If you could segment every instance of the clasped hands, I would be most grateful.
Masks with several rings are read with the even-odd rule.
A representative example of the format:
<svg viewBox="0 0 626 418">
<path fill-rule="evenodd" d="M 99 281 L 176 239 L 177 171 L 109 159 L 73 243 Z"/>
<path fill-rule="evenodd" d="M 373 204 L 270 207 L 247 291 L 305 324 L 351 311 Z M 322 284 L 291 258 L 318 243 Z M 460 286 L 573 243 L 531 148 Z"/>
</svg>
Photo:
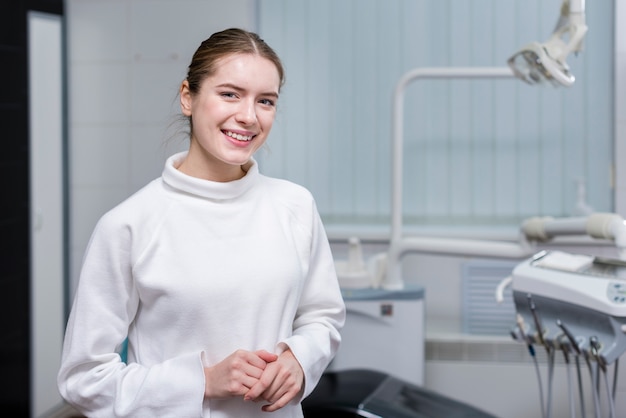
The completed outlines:
<svg viewBox="0 0 626 418">
<path fill-rule="evenodd" d="M 262 350 L 252 352 L 244 350 L 238 350 L 220 362 L 210 367 L 205 367 L 205 398 L 224 398 L 242 395 L 245 401 L 268 402 L 261 408 L 267 412 L 275 411 L 285 406 L 301 392 L 304 379 L 304 372 L 291 350 L 287 349 L 279 355 Z"/>
</svg>

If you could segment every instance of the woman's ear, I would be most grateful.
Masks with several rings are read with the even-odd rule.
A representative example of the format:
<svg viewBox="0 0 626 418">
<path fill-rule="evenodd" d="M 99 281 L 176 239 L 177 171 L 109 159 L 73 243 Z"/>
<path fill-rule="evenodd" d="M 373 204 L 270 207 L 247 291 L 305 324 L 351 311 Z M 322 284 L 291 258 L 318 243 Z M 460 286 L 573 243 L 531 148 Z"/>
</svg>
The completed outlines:
<svg viewBox="0 0 626 418">
<path fill-rule="evenodd" d="M 192 110 L 192 96 L 189 88 L 189 84 L 187 80 L 184 80 L 181 85 L 179 94 L 180 96 L 180 100 L 181 110 L 184 115 L 189 117 L 192 113 L 191 108 Z"/>
</svg>

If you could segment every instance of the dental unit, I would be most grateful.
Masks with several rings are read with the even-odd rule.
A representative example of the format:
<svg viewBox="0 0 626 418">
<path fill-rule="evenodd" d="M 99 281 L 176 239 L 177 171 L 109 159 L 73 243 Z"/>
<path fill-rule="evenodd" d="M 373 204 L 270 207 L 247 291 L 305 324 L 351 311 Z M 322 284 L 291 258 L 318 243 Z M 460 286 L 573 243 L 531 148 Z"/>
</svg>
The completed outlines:
<svg viewBox="0 0 626 418">
<path fill-rule="evenodd" d="M 455 255 L 524 260 L 538 253 L 537 245 L 561 236 L 587 235 L 593 238 L 613 241 L 621 261 L 626 259 L 626 223 L 622 217 L 613 213 L 593 213 L 565 218 L 532 217 L 522 221 L 517 241 L 506 241 L 453 238 L 407 236 L 402 233 L 403 105 L 404 91 L 409 83 L 417 79 L 438 78 L 504 79 L 514 77 L 509 68 L 420 68 L 407 72 L 399 81 L 394 91 L 393 104 L 392 192 L 391 235 L 388 252 L 377 254 L 368 260 L 363 260 L 359 239 L 353 236 L 349 241 L 349 260 L 336 262 L 340 284 L 347 293 L 357 295 L 360 289 L 380 289 L 386 299 L 391 294 L 415 290 L 403 282 L 401 261 L 404 256 L 411 253 L 442 255 Z M 540 389 L 543 418 L 550 417 L 554 368 L 556 350 L 560 350 L 569 362 L 572 357 L 578 367 L 579 382 L 581 382 L 580 360 L 589 366 L 591 377 L 598 388 L 600 373 L 605 373 L 609 364 L 617 362 L 617 358 L 626 347 L 619 317 L 623 314 L 609 311 L 615 318 L 610 319 L 606 312 L 596 313 L 590 307 L 582 308 L 576 304 L 582 301 L 561 302 L 570 295 L 562 290 L 570 285 L 571 280 L 559 281 L 561 288 L 555 285 L 551 298 L 531 287 L 518 292 L 515 301 L 519 314 L 517 327 L 512 333 L 515 339 L 526 344 L 534 361 Z M 544 346 L 549 363 L 548 392 L 544 402 L 539 367 L 536 357 L 535 345 Z M 512 284 L 514 288 L 525 281 L 519 278 L 520 266 L 512 276 L 504 279 L 496 291 L 496 297 L 502 298 L 504 288 Z M 537 283 L 560 271 L 550 271 L 533 268 L 527 276 L 531 278 L 538 272 L 547 273 L 534 282 L 541 289 L 543 285 Z M 598 410 L 601 403 L 598 392 L 594 391 L 594 407 Z M 346 299 L 349 308 L 361 302 Z M 545 330 L 559 329 L 558 334 L 546 334 Z M 604 300 L 596 303 L 604 307 L 612 302 Z M 551 314 L 547 305 L 553 307 L 557 313 Z M 367 317 L 359 311 L 356 316 L 361 319 Z M 564 328 L 575 338 L 567 337 Z M 580 288 L 594 282 L 585 281 Z M 626 304 L 623 315 L 626 324 Z M 575 398 L 573 394 L 569 397 L 573 403 Z M 544 259 L 554 261 L 555 256 Z M 362 335 L 362 329 L 354 334 Z M 582 393 L 582 382 L 578 388 Z M 588 263 L 589 257 L 583 257 Z M 415 321 L 416 316 L 409 319 Z M 580 394 L 580 402 L 584 403 Z"/>
<path fill-rule="evenodd" d="M 405 285 L 402 279 L 401 258 L 410 253 L 468 256 L 525 260 L 516 267 L 511 276 L 503 279 L 496 291 L 496 300 L 502 300 L 504 287 L 512 286 L 515 306 L 518 314 L 517 324 L 511 333 L 514 339 L 526 344 L 534 362 L 540 389 L 542 417 L 549 418 L 552 412 L 552 386 L 556 353 L 560 351 L 565 359 L 569 373 L 570 359 L 574 360 L 577 370 L 580 407 L 583 418 L 585 413 L 581 366 L 581 361 L 587 365 L 592 383 L 593 406 L 596 418 L 600 418 L 602 405 L 608 408 L 610 418 L 615 417 L 615 399 L 618 359 L 626 349 L 626 223 L 620 215 L 613 213 L 593 213 L 565 218 L 531 217 L 521 223 L 518 241 L 474 240 L 470 239 L 406 236 L 402 234 L 402 182 L 403 94 L 409 82 L 422 78 L 505 78 L 514 76 L 509 68 L 487 68 L 423 68 L 409 71 L 400 79 L 394 92 L 393 109 L 393 135 L 392 216 L 390 245 L 384 259 L 385 273 L 374 283 L 385 289 L 402 289 Z M 557 252 L 540 252 L 536 244 L 547 242 L 557 237 L 579 235 L 612 241 L 617 249 L 617 259 L 608 259 Z M 535 345 L 545 349 L 548 366 L 548 381 L 547 392 L 544 397 Z M 575 395 L 569 378 L 571 417 L 575 416 Z M 608 381 L 608 367 L 615 364 L 612 387 Z M 602 382 L 608 395 L 604 403 L 599 396 Z"/>
<path fill-rule="evenodd" d="M 541 398 L 542 418 L 550 417 L 552 413 L 551 406 L 555 354 L 560 351 L 564 357 L 568 375 L 568 393 L 570 401 L 570 416 L 576 416 L 575 395 L 571 382 L 570 358 L 574 358 L 578 381 L 578 395 L 582 417 L 585 413 L 581 359 L 589 370 L 594 417 L 608 416 L 615 417 L 615 392 L 617 384 L 619 358 L 626 350 L 626 261 L 622 260 L 555 251 L 540 251 L 516 266 L 511 275 L 510 285 L 517 314 L 517 323 L 510 332 L 513 339 L 528 345 L 537 373 Z M 535 346 L 546 349 L 548 370 L 546 398 L 542 387 Z M 612 385 L 609 381 L 610 365 L 614 365 Z M 607 398 L 602 400 L 601 394 L 604 389 Z"/>
<path fill-rule="evenodd" d="M 595 213 L 559 218 L 535 216 L 521 222 L 517 241 L 506 241 L 416 236 L 402 234 L 402 154 L 403 98 L 404 90 L 411 81 L 423 78 L 505 78 L 514 76 L 509 68 L 487 68 L 421 68 L 406 73 L 398 83 L 394 93 L 393 110 L 393 152 L 391 237 L 388 252 L 374 255 L 370 260 L 363 260 L 358 238 L 352 237 L 349 241 L 349 259 L 345 262 L 337 261 L 337 273 L 342 287 L 349 290 L 362 288 L 379 289 L 389 294 L 413 290 L 403 282 L 401 263 L 403 256 L 412 253 L 442 255 L 454 255 L 523 260 L 496 289 L 496 300 L 502 300 L 504 288 L 512 286 L 517 317 L 517 321 L 511 334 L 515 340 L 526 344 L 534 364 L 539 387 L 542 418 L 552 417 L 553 382 L 557 352 L 562 355 L 567 367 L 571 417 L 576 417 L 576 397 L 580 403 L 579 409 L 585 418 L 585 402 L 582 367 L 586 364 L 592 384 L 592 405 L 595 418 L 600 418 L 603 408 L 608 409 L 609 418 L 615 418 L 615 395 L 617 380 L 618 359 L 626 348 L 626 223 L 620 215 L 612 213 Z M 557 237 L 580 235 L 613 242 L 617 251 L 617 259 L 605 259 L 559 252 L 539 252 L 538 244 L 548 242 Z M 544 348 L 548 366 L 547 387 L 543 387 L 537 352 L 538 347 Z M 571 372 L 572 367 L 576 368 L 578 383 L 578 394 L 574 393 Z M 610 365 L 614 365 L 613 384 L 609 384 Z M 607 398 L 601 397 L 601 388 L 606 388 Z"/>
<path fill-rule="evenodd" d="M 588 206 L 579 204 L 577 216 L 558 218 L 537 216 L 526 219 L 520 225 L 517 240 L 489 240 L 404 235 L 402 222 L 404 93 L 410 83 L 422 79 L 503 79 L 518 78 L 529 84 L 550 84 L 554 86 L 571 86 L 575 79 L 566 62 L 568 55 L 582 50 L 583 38 L 587 31 L 584 10 L 584 0 L 563 0 L 559 19 L 551 37 L 544 43 L 532 42 L 510 57 L 506 67 L 427 67 L 410 70 L 400 77 L 393 92 L 392 119 L 391 231 L 388 250 L 364 261 L 358 237 L 349 238 L 349 260 L 336 262 L 340 285 L 349 291 L 363 289 L 378 289 L 389 294 L 412 290 L 403 282 L 401 261 L 406 254 L 452 255 L 520 260 L 509 277 L 504 278 L 495 290 L 496 301 L 502 302 L 505 288 L 511 287 L 516 316 L 510 333 L 514 340 L 526 345 L 534 365 L 538 383 L 542 418 L 550 418 L 553 413 L 553 383 L 557 355 L 562 356 L 567 374 L 569 408 L 570 416 L 575 418 L 577 409 L 583 418 L 587 414 L 583 381 L 585 365 L 590 379 L 593 416 L 616 418 L 615 403 L 619 359 L 626 349 L 626 222 L 619 214 L 593 212 Z M 555 251 L 538 250 L 538 245 L 562 236 L 587 236 L 595 239 L 612 241 L 616 249 L 616 258 L 606 258 Z M 544 389 L 538 357 L 544 356 L 547 364 L 547 384 Z M 576 370 L 577 394 L 573 383 L 572 368 Z M 613 382 L 608 382 L 611 365 Z"/>
</svg>

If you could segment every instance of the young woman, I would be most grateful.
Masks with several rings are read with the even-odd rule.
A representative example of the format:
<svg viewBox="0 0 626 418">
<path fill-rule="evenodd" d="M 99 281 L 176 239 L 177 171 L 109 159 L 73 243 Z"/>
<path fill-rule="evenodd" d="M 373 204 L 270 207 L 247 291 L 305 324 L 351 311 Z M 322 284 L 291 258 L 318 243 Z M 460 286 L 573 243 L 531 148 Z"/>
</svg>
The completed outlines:
<svg viewBox="0 0 626 418">
<path fill-rule="evenodd" d="M 229 28 L 206 39 L 196 51 L 180 89 L 181 110 L 190 122 L 190 149 L 167 159 L 162 175 L 100 218 L 89 243 L 66 331 L 61 368 L 57 379 L 62 396 L 88 417 L 219 417 L 242 418 L 259 416 L 303 417 L 300 401 L 310 393 L 338 349 L 345 313 L 329 245 L 312 196 L 303 186 L 261 175 L 252 154 L 264 144 L 274 121 L 279 93 L 284 80 L 283 67 L 275 52 L 253 32 Z M 127 342 L 127 359 L 120 355 L 123 343 Z"/>
</svg>

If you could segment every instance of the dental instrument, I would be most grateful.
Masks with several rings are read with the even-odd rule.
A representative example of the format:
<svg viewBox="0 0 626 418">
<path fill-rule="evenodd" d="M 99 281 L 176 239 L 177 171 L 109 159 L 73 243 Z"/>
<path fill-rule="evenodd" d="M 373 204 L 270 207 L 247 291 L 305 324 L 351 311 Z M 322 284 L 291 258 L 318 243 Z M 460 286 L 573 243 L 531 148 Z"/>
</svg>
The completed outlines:
<svg viewBox="0 0 626 418">
<path fill-rule="evenodd" d="M 560 328 L 561 328 L 564 333 L 564 334 L 568 339 L 573 348 L 577 355 L 581 355 L 581 351 L 577 341 L 569 329 L 565 326 L 560 319 L 556 319 L 556 325 Z"/>
<path fill-rule="evenodd" d="M 550 350 L 548 345 L 544 339 L 543 335 L 544 329 L 542 325 L 538 315 L 536 311 L 536 306 L 532 299 L 532 294 L 528 293 L 527 297 L 529 308 L 533 318 L 537 332 L 539 342 L 546 350 L 549 355 Z"/>
<path fill-rule="evenodd" d="M 626 351 L 626 260 L 567 253 L 560 251 L 542 251 L 515 266 L 510 282 L 513 292 L 513 297 L 518 317 L 516 331 L 526 321 L 530 320 L 536 327 L 536 338 L 525 341 L 544 346 L 548 354 L 548 382 L 544 416 L 551 416 L 552 378 L 555 350 L 562 350 L 569 369 L 569 353 L 575 354 L 578 379 L 581 414 L 585 415 L 579 357 L 583 356 L 589 370 L 593 400 L 593 412 L 596 418 L 602 416 L 601 390 L 606 388 L 608 416 L 612 418 L 616 416 L 615 405 L 615 392 L 617 384 L 617 367 L 613 373 L 613 386 L 609 382 L 609 365 L 618 362 L 619 357 Z M 540 385 L 540 401 L 544 404 L 543 391 Z M 570 410 L 573 415 L 573 402 L 570 397 Z M 568 368 L 568 381 L 572 377 Z"/>
<path fill-rule="evenodd" d="M 537 339 L 540 345 L 542 345 L 546 351 L 548 362 L 548 378 L 547 390 L 548 390 L 544 416 L 547 418 L 551 417 L 552 386 L 554 369 L 554 351 L 552 348 L 544 338 L 544 334 L 545 330 L 538 315 L 536 306 L 534 302 L 531 294 L 527 294 L 527 298 L 528 304 L 535 326 L 537 334 Z"/>
<path fill-rule="evenodd" d="M 585 13 L 584 0 L 563 0 L 558 21 L 552 34 L 547 41 L 540 43 L 535 41 L 526 45 L 508 59 L 508 64 L 518 78 L 529 84 L 549 83 L 556 87 L 561 86 L 569 87 L 575 82 L 575 78 L 566 62 L 568 55 L 573 52 L 577 53 L 582 50 L 584 37 L 588 29 L 585 23 Z"/>
</svg>

